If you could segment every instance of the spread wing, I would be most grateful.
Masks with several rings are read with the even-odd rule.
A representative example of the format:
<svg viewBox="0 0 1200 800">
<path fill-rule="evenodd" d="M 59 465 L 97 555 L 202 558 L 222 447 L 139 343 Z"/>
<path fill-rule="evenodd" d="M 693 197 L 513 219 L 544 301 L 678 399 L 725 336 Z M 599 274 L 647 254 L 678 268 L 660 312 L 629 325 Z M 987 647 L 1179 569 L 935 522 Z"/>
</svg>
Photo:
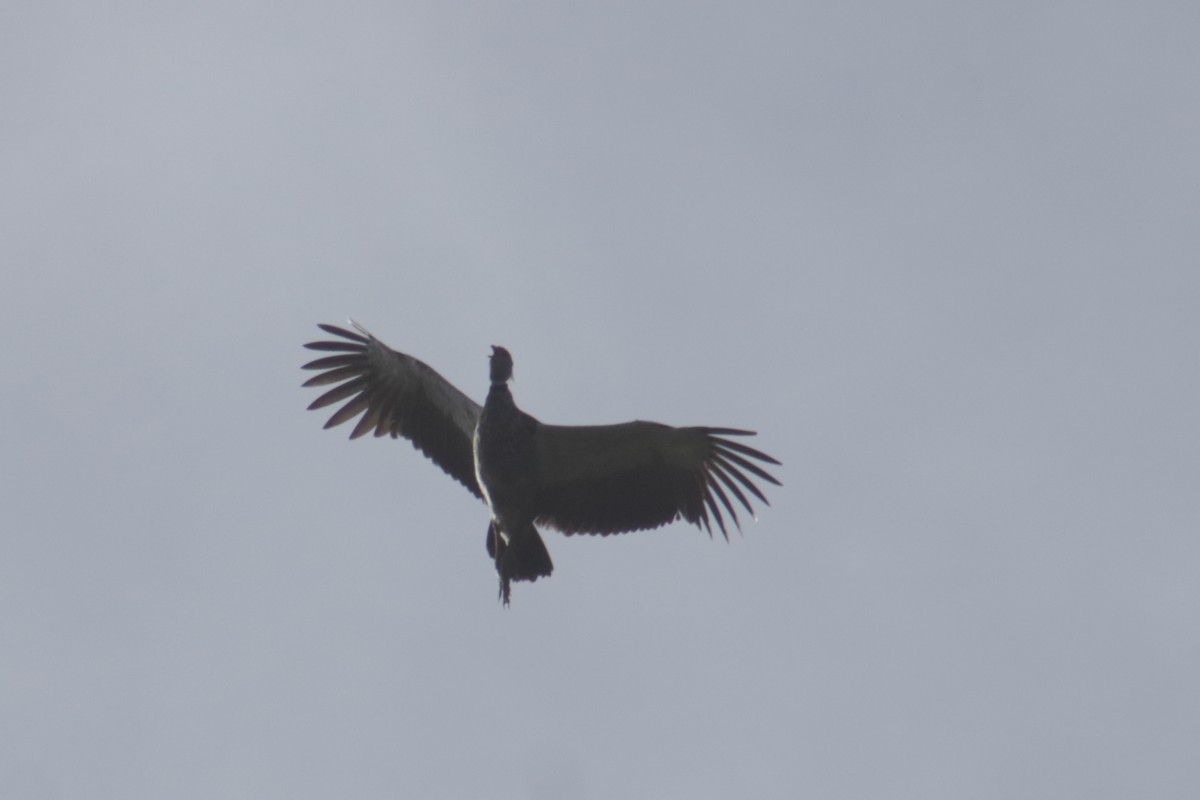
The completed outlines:
<svg viewBox="0 0 1200 800">
<path fill-rule="evenodd" d="M 308 408 L 319 409 L 350 398 L 324 425 L 329 429 L 362 414 L 349 437 L 354 440 L 370 431 L 376 436 L 402 436 L 475 495 L 482 498 L 475 476 L 472 439 L 482 408 L 422 361 L 388 348 L 364 329 L 352 322 L 362 335 L 332 325 L 320 324 L 320 329 L 340 339 L 311 342 L 305 348 L 336 353 L 304 364 L 303 369 L 322 371 L 304 383 L 305 387 L 339 384 L 313 401 Z"/>
<path fill-rule="evenodd" d="M 569 534 L 580 533 L 609 534 L 660 527 L 680 517 L 712 533 L 711 520 L 728 539 L 722 508 L 740 529 L 734 501 L 754 516 L 747 493 L 768 504 L 755 479 L 779 485 L 778 481 L 756 462 L 778 465 L 776 459 L 727 437 L 754 435 L 744 430 L 698 427 L 676 428 L 652 422 L 637 421 L 618 425 L 576 427 L 541 425 L 535 433 L 539 475 L 538 522 Z"/>
</svg>

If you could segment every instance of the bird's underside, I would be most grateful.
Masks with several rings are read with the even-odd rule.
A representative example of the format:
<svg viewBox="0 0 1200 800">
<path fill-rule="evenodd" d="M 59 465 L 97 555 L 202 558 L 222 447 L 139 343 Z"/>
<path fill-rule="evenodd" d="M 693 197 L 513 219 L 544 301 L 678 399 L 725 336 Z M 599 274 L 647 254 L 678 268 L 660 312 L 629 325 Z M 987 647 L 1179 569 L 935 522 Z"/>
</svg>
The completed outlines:
<svg viewBox="0 0 1200 800">
<path fill-rule="evenodd" d="M 318 326 L 337 339 L 309 342 L 305 348 L 330 353 L 303 366 L 318 373 L 303 384 L 307 387 L 336 384 L 308 406 L 315 410 L 345 401 L 324 425 L 327 429 L 359 417 L 350 438 L 366 435 L 403 437 L 487 505 L 491 513 L 486 546 L 500 576 L 501 598 L 508 605 L 511 581 L 533 580 L 551 574 L 553 565 L 536 526 L 551 527 L 569 535 L 579 533 L 604 535 L 650 529 L 683 519 L 712 533 L 713 524 L 727 538 L 726 517 L 739 528 L 737 506 L 754 515 L 748 494 L 768 504 L 754 479 L 780 485 L 760 464 L 780 464 L 773 458 L 732 438 L 754 433 L 732 428 L 676 427 L 641 421 L 599 426 L 547 426 L 517 408 L 508 387 L 513 361 L 505 348 L 493 347 L 490 391 L 481 407 L 421 361 L 389 348 L 355 323 L 358 333 L 328 324 Z"/>
</svg>

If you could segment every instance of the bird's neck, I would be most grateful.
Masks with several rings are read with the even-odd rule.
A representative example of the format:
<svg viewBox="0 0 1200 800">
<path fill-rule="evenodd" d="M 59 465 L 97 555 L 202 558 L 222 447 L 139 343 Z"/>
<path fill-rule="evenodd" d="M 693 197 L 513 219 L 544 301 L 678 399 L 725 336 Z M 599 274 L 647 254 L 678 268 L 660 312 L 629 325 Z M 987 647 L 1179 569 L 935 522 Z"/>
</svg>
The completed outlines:
<svg viewBox="0 0 1200 800">
<path fill-rule="evenodd" d="M 488 395 L 488 401 L 499 400 L 506 400 L 511 403 L 512 401 L 512 396 L 506 381 L 500 381 L 491 383 Z"/>
</svg>

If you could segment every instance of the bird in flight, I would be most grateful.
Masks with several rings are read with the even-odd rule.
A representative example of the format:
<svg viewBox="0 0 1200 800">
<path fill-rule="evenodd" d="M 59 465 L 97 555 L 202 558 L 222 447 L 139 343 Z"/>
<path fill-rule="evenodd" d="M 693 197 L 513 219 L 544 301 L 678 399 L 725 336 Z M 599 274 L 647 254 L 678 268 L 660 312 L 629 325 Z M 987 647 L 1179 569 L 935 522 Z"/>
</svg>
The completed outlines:
<svg viewBox="0 0 1200 800">
<path fill-rule="evenodd" d="M 337 339 L 309 342 L 307 349 L 334 353 L 303 364 L 303 369 L 320 371 L 302 385 L 308 387 L 338 384 L 311 403 L 308 409 L 320 409 L 348 399 L 323 426 L 328 429 L 362 415 L 350 433 L 351 440 L 370 432 L 375 436 L 403 437 L 488 506 L 490 515 L 485 545 L 500 577 L 500 599 L 509 605 L 512 581 L 533 581 L 550 575 L 554 565 L 536 526 L 554 528 L 565 534 L 612 534 L 651 529 L 682 519 L 712 533 L 712 522 L 728 540 L 724 512 L 741 529 L 732 497 L 753 516 L 747 492 L 768 505 L 754 479 L 781 485 L 760 463 L 780 465 L 776 459 L 729 437 L 755 435 L 750 431 L 729 428 L 679 427 L 644 421 L 595 426 L 561 426 L 545 424 L 517 408 L 508 386 L 514 363 L 506 348 L 493 346 L 490 361 L 490 388 L 483 406 L 477 404 L 422 361 L 389 348 L 352 320 L 356 332 L 324 323 L 318 326 Z"/>
</svg>

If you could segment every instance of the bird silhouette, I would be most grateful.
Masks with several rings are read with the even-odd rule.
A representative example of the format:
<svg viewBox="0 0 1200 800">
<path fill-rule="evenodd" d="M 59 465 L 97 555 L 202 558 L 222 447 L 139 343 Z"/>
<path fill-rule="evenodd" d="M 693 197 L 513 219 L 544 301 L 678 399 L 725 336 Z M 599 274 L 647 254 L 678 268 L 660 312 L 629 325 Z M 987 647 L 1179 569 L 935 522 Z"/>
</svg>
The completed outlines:
<svg viewBox="0 0 1200 800">
<path fill-rule="evenodd" d="M 753 516 L 748 494 L 769 505 L 753 478 L 780 485 L 759 463 L 780 465 L 773 457 L 730 438 L 755 434 L 748 430 L 708 427 L 677 427 L 643 421 L 594 426 L 561 426 L 542 423 L 517 407 L 508 386 L 513 367 L 512 357 L 504 347 L 493 346 L 490 361 L 490 388 L 483 406 L 476 403 L 422 361 L 389 348 L 352 320 L 356 332 L 323 323 L 318 327 L 338 339 L 309 342 L 305 348 L 335 353 L 302 365 L 320 372 L 302 384 L 306 387 L 339 384 L 314 400 L 308 409 L 319 409 L 347 400 L 323 426 L 328 429 L 362 415 L 350 433 L 351 440 L 365 435 L 403 437 L 488 506 L 490 513 L 486 544 L 500 579 L 500 599 L 509 605 L 512 581 L 533 581 L 550 575 L 554 565 L 536 526 L 554 528 L 565 534 L 611 534 L 651 529 L 682 519 L 712 533 L 713 522 L 727 540 L 725 513 L 740 530 L 734 500 Z"/>
</svg>

